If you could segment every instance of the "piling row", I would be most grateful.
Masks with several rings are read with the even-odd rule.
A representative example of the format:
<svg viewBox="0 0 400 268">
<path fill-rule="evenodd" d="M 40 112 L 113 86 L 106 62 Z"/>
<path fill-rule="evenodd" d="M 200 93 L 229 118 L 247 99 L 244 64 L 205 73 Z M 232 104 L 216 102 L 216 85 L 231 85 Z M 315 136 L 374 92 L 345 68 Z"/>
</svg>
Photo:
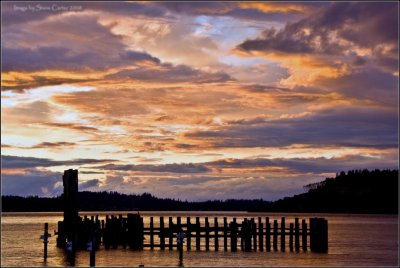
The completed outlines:
<svg viewBox="0 0 400 268">
<path fill-rule="evenodd" d="M 327 220 L 320 218 L 311 218 L 308 225 L 305 219 L 301 219 L 301 225 L 299 218 L 295 218 L 293 222 L 287 224 L 284 216 L 280 221 L 267 218 L 245 218 L 239 223 L 235 217 L 229 222 L 225 216 L 221 224 L 216 216 L 211 220 L 205 216 L 201 222 L 200 217 L 196 217 L 194 222 L 189 216 L 183 224 L 181 217 L 169 218 L 159 217 L 159 224 L 155 224 L 154 217 L 149 217 L 149 226 L 144 226 L 143 217 L 137 214 L 128 214 L 127 217 L 120 216 L 106 216 L 105 220 L 99 220 L 98 216 L 89 218 L 85 216 L 74 223 L 76 230 L 76 241 L 72 241 L 74 246 L 78 249 L 85 248 L 88 241 L 96 241 L 94 246 L 97 250 L 101 244 L 107 249 L 120 247 L 124 248 L 128 247 L 135 250 L 159 248 L 163 250 L 167 249 L 171 250 L 178 247 L 176 240 L 178 232 L 186 235 L 185 241 L 187 250 L 192 250 L 192 242 L 197 250 L 210 250 L 211 245 L 215 251 L 222 249 L 227 252 L 228 248 L 233 252 L 239 249 L 243 251 L 267 251 L 276 250 L 285 251 L 288 246 L 289 251 L 300 251 L 300 246 L 303 251 L 309 250 L 316 252 L 326 252 L 328 248 L 328 229 Z M 57 243 L 58 247 L 64 247 L 68 238 L 63 232 L 63 222 L 59 222 Z"/>
</svg>

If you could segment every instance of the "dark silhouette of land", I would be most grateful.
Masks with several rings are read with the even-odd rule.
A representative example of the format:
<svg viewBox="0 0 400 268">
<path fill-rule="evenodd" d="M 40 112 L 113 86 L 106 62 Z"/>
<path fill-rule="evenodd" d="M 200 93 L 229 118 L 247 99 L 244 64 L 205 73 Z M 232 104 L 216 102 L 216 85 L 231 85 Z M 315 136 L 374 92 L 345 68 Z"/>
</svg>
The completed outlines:
<svg viewBox="0 0 400 268">
<path fill-rule="evenodd" d="M 79 211 L 124 211 L 140 209 L 146 211 L 226 211 L 286 212 L 313 212 L 336 213 L 373 213 L 398 214 L 398 170 L 352 170 L 338 173 L 335 178 L 328 178 L 320 182 L 304 186 L 306 192 L 292 197 L 287 197 L 274 202 L 266 201 L 260 199 L 246 200 L 242 199 L 238 200 L 229 199 L 224 201 L 218 200 L 199 202 L 190 202 L 167 198 L 157 198 L 148 193 L 140 195 L 127 195 L 116 192 L 78 192 L 78 199 Z M 33 196 L 28 197 L 12 196 L 2 196 L 2 212 L 18 211 L 22 212 L 35 211 L 63 211 L 63 195 L 57 197 L 49 198 Z"/>
</svg>

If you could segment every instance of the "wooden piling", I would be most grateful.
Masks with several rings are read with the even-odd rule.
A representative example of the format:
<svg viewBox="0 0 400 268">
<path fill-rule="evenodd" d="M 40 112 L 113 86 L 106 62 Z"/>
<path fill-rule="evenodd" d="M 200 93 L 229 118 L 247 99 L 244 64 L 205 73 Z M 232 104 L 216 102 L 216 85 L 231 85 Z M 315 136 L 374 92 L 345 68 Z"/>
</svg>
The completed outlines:
<svg viewBox="0 0 400 268">
<path fill-rule="evenodd" d="M 165 236 L 164 221 L 164 217 L 160 217 L 160 229 L 159 233 L 160 241 L 160 249 L 163 250 L 165 249 Z"/>
<path fill-rule="evenodd" d="M 180 233 L 181 234 L 178 230 L 177 237 L 178 235 L 177 242 L 177 248 L 179 252 L 179 263 L 180 265 L 178 266 L 182 266 L 183 258 L 183 242 L 179 237 Z"/>
<path fill-rule="evenodd" d="M 47 247 L 49 234 L 48 231 L 48 223 L 45 223 L 44 226 L 44 233 L 43 237 L 44 249 L 44 259 L 46 262 L 47 258 Z"/>
<path fill-rule="evenodd" d="M 127 243 L 127 220 L 128 219 L 124 218 L 122 220 L 122 243 L 123 249 L 126 249 Z"/>
<path fill-rule="evenodd" d="M 259 250 L 262 251 L 263 251 L 263 245 L 264 247 L 263 241 L 263 237 L 264 233 L 263 228 L 263 224 L 261 218 L 262 217 L 258 217 L 258 232 L 259 246 Z"/>
<path fill-rule="evenodd" d="M 293 223 L 290 223 L 289 238 L 289 245 L 290 251 L 293 251 L 293 237 L 294 227 Z"/>
<path fill-rule="evenodd" d="M 112 226 L 111 233 L 112 243 L 112 247 L 113 249 L 117 249 L 118 247 L 119 238 L 120 228 L 118 220 L 118 218 L 114 216 L 112 216 Z M 139 223 L 138 226 L 139 228 Z"/>
<path fill-rule="evenodd" d="M 219 242 L 218 238 L 219 240 L 218 233 L 218 218 L 216 217 L 214 217 L 214 245 L 215 251 L 218 251 L 219 249 Z"/>
<path fill-rule="evenodd" d="M 139 216 L 141 215 L 129 213 L 128 212 L 127 225 L 128 233 L 127 231 L 128 243 L 129 247 L 136 250 L 144 248 L 143 247 L 143 241 L 144 237 L 143 228 L 144 230 L 143 222 L 143 218 Z"/>
<path fill-rule="evenodd" d="M 251 221 L 251 233 L 253 241 L 253 250 L 256 251 L 257 249 L 257 228 L 254 218 L 252 218 Z"/>
<path fill-rule="evenodd" d="M 110 224 L 110 220 L 108 215 L 106 215 L 105 226 L 105 227 L 103 231 L 103 242 L 106 250 L 110 248 L 110 238 L 109 240 L 110 234 L 110 228 L 111 228 Z M 132 245 L 131 238 L 131 237 L 133 233 L 133 227 L 128 229 L 132 229 L 131 230 L 128 235 L 130 236 L 129 238 L 130 246 Z M 129 222 L 129 214 L 128 216 L 128 223 L 132 224 L 132 222 Z"/>
<path fill-rule="evenodd" d="M 266 250 L 269 251 L 271 250 L 271 237 L 270 228 L 269 217 L 266 217 Z"/>
<path fill-rule="evenodd" d="M 245 238 L 244 240 L 246 230 L 246 226 L 247 218 L 244 218 L 241 224 L 241 228 L 239 232 L 240 242 L 240 247 L 243 252 L 245 249 L 244 242 L 245 244 Z"/>
<path fill-rule="evenodd" d="M 300 246 L 299 237 L 299 219 L 297 218 L 295 218 L 295 250 L 298 251 L 299 251 Z"/>
<path fill-rule="evenodd" d="M 328 250 L 328 226 L 327 222 L 328 221 L 323 218 L 314 218 L 310 219 L 310 247 L 311 251 L 316 252 L 327 252 Z"/>
<path fill-rule="evenodd" d="M 304 218 L 302 221 L 302 247 L 303 251 L 307 251 L 307 224 Z"/>
<path fill-rule="evenodd" d="M 169 249 L 172 250 L 173 246 L 173 227 L 174 229 L 172 217 L 169 217 L 169 228 L 168 226 L 169 234 L 168 232 L 169 238 Z"/>
<path fill-rule="evenodd" d="M 278 225 L 277 220 L 274 220 L 273 225 L 273 248 L 276 252 L 277 248 L 277 244 L 278 230 Z"/>
<path fill-rule="evenodd" d="M 92 247 L 90 251 L 90 267 L 95 267 L 95 253 L 96 249 L 95 247 L 96 243 L 96 239 L 95 235 L 93 235 L 91 240 L 92 246 Z"/>
<path fill-rule="evenodd" d="M 285 251 L 285 231 L 286 233 L 285 224 L 285 217 L 281 217 L 281 231 L 280 229 L 281 233 L 281 251 Z"/>
<path fill-rule="evenodd" d="M 236 218 L 233 218 L 233 220 L 230 224 L 231 230 L 231 250 L 232 252 L 236 252 L 237 250 L 237 231 L 238 231 L 237 227 Z"/>
<path fill-rule="evenodd" d="M 246 218 L 245 220 L 242 224 L 242 233 L 244 240 L 244 250 L 248 252 L 250 252 L 252 248 L 251 241 L 252 235 L 251 231 L 251 227 L 252 225 L 250 220 L 249 222 Z"/>
<path fill-rule="evenodd" d="M 228 232 L 227 217 L 224 217 L 223 220 L 223 235 L 224 247 L 224 251 L 227 251 L 228 246 L 227 244 Z"/>
<path fill-rule="evenodd" d="M 200 223 L 200 218 L 198 217 L 196 217 L 196 250 L 200 250 L 200 226 L 201 228 Z"/>
<path fill-rule="evenodd" d="M 58 234 L 56 241 L 57 247 L 62 248 L 64 248 L 66 243 L 66 240 L 64 228 L 64 222 L 62 221 L 58 221 L 58 225 L 57 236 Z"/>
<path fill-rule="evenodd" d="M 210 250 L 209 249 L 209 241 L 210 237 L 209 232 L 209 224 L 208 217 L 205 217 L 205 243 L 206 251 Z"/>
<path fill-rule="evenodd" d="M 191 221 L 190 217 L 187 217 L 186 221 L 187 229 L 186 235 L 187 239 L 187 250 L 191 250 L 191 236 L 192 236 L 191 234 L 192 230 Z"/>
<path fill-rule="evenodd" d="M 182 227 L 181 222 L 181 218 L 179 215 L 177 218 L 176 232 L 178 232 L 181 228 Z"/>
<path fill-rule="evenodd" d="M 154 222 L 153 217 L 150 217 L 150 247 L 153 251 L 154 247 Z"/>
</svg>

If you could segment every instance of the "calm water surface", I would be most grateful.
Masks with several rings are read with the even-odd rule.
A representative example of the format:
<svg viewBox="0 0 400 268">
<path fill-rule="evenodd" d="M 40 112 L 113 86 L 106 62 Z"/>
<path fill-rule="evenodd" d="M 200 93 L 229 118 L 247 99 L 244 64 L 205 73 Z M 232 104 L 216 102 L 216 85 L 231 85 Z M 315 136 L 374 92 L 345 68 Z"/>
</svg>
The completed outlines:
<svg viewBox="0 0 400 268">
<path fill-rule="evenodd" d="M 264 252 L 224 252 L 220 241 L 220 251 L 215 252 L 213 246 L 213 240 L 210 239 L 210 251 L 184 251 L 184 259 L 183 263 L 184 267 L 203 266 L 240 266 L 244 267 L 255 266 L 398 266 L 399 262 L 398 243 L 398 215 L 358 215 L 342 214 L 338 215 L 328 214 L 288 214 L 221 212 L 141 212 L 145 219 L 145 225 L 148 226 L 149 216 L 155 216 L 155 226 L 158 226 L 158 216 L 182 216 L 182 223 L 185 223 L 186 216 L 214 217 L 219 216 L 222 223 L 222 217 L 228 217 L 228 221 L 235 216 L 240 221 L 244 216 L 248 218 L 262 216 L 280 220 L 280 216 L 286 216 L 286 224 L 293 222 L 295 217 L 307 219 L 311 217 L 324 217 L 328 219 L 329 229 L 329 250 L 327 254 L 312 253 L 308 251 L 290 252 L 288 248 L 285 252 L 278 251 Z M 49 222 L 49 230 L 57 230 L 57 221 L 62 220 L 62 213 L 3 213 L 1 221 L 1 266 L 68 266 L 69 264 L 63 250 L 56 247 L 55 237 L 50 238 L 48 246 L 48 258 L 46 262 L 43 261 L 43 243 L 39 238 L 43 231 L 44 222 Z M 178 266 L 178 252 L 174 250 L 153 250 L 133 251 L 129 249 L 114 249 L 106 250 L 102 247 L 96 253 L 96 266 L 123 266 L 138 267 L 141 263 L 145 266 Z M 89 252 L 81 251 L 76 254 L 75 266 L 89 266 Z M 96 213 L 81 213 L 81 215 L 91 215 Z M 98 212 L 101 219 L 104 212 Z M 213 224 L 213 218 L 210 223 Z"/>
</svg>

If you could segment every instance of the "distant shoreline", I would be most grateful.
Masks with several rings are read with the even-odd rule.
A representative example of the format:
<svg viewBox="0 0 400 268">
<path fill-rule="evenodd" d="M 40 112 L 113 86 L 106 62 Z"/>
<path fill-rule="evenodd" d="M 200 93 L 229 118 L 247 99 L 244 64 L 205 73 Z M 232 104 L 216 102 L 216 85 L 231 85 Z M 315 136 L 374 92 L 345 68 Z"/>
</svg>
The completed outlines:
<svg viewBox="0 0 400 268">
<path fill-rule="evenodd" d="M 156 215 L 223 215 L 241 215 L 241 214 L 250 216 L 261 215 L 276 215 L 280 216 L 303 215 L 311 215 L 338 216 L 349 216 L 353 215 L 366 216 L 391 216 L 400 215 L 397 213 L 355 213 L 346 213 L 338 212 L 334 213 L 330 212 L 329 213 L 323 212 L 258 212 L 236 211 L 139 211 L 141 215 L 145 216 Z M 8 211 L 6 212 L 1 212 L 1 216 L 29 216 L 33 215 L 48 216 L 54 216 L 58 215 L 63 216 L 63 211 L 31 211 L 25 212 L 21 211 L 13 212 Z M 80 211 L 79 214 L 81 216 L 87 215 L 88 216 L 93 216 L 97 215 L 101 216 L 110 215 L 117 215 L 121 214 L 125 215 L 129 213 L 136 213 L 136 211 Z"/>
<path fill-rule="evenodd" d="M 116 212 L 121 211 L 143 212 L 176 213 L 185 212 L 218 213 L 222 211 L 226 213 L 299 213 L 366 214 L 383 214 L 394 215 L 398 214 L 398 170 L 377 170 L 352 170 L 338 173 L 335 178 L 328 178 L 323 181 L 304 186 L 307 192 L 271 202 L 260 199 L 234 199 L 194 202 L 184 201 L 177 199 L 155 197 L 149 193 L 145 193 L 138 195 L 128 195 L 115 192 L 78 192 L 77 200 L 80 211 Z M 38 197 L 2 196 L 2 212 L 62 212 L 64 207 L 64 199 L 62 195 L 55 197 Z"/>
</svg>

